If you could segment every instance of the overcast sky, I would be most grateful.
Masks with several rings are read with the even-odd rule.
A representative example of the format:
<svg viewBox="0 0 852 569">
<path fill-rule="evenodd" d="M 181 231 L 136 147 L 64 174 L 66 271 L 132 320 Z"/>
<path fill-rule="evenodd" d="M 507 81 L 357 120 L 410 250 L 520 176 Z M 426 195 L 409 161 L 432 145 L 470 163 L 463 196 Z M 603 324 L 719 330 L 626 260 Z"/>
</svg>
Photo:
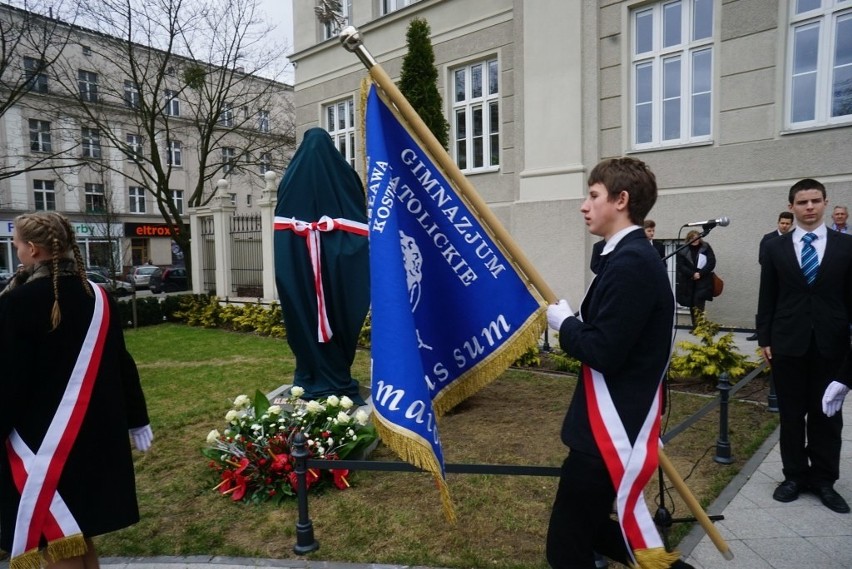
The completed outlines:
<svg viewBox="0 0 852 569">
<path fill-rule="evenodd" d="M 277 26 L 277 32 L 288 47 L 288 53 L 292 52 L 293 40 L 293 27 L 292 0 L 260 0 L 261 7 L 267 14 L 271 22 Z M 289 83 L 293 83 L 294 78 L 292 66 L 288 66 L 285 80 Z"/>
</svg>

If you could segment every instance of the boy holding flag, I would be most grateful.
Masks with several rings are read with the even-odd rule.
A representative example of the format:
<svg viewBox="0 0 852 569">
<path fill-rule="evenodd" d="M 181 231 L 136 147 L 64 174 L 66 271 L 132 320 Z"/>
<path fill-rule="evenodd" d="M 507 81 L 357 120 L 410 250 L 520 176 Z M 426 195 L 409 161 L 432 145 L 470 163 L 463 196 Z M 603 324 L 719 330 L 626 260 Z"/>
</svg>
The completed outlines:
<svg viewBox="0 0 852 569">
<path fill-rule="evenodd" d="M 641 225 L 658 197 L 655 176 L 643 162 L 628 157 L 603 160 L 589 173 L 588 194 L 580 209 L 590 233 L 605 239 L 597 274 L 584 297 L 577 317 L 565 299 L 547 309 L 548 324 L 558 332 L 561 349 L 583 362 L 581 375 L 563 424 L 561 439 L 571 450 L 564 462 L 547 535 L 547 559 L 553 569 L 592 569 L 595 551 L 633 568 L 691 568 L 674 553 L 666 552 L 643 498 L 643 490 L 658 465 L 662 380 L 670 357 L 674 314 L 674 301 L 666 271 L 655 249 L 649 245 Z M 614 499 L 617 505 L 618 523 L 610 518 Z"/>
</svg>

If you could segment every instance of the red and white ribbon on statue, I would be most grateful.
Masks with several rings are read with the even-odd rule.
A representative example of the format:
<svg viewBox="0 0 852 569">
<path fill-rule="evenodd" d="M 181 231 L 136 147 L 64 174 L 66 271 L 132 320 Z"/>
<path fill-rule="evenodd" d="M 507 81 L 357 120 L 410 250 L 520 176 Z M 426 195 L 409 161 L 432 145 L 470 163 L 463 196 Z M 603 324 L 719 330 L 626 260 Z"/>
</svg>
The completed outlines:
<svg viewBox="0 0 852 569">
<path fill-rule="evenodd" d="M 644 500 L 643 491 L 658 465 L 658 454 L 660 446 L 660 409 L 662 394 L 659 385 L 652 404 L 634 444 L 631 444 L 601 373 L 583 364 L 582 371 L 592 432 L 617 492 L 616 500 L 619 523 L 630 555 L 639 550 L 663 547 L 663 543 Z"/>
<path fill-rule="evenodd" d="M 95 295 L 95 308 L 86 336 L 60 403 L 37 452 L 33 452 L 17 432 L 13 430 L 6 443 L 13 480 L 21 495 L 17 515 L 11 553 L 13 567 L 17 556 L 37 550 L 43 534 L 49 544 L 81 533 L 79 526 L 56 489 L 65 464 L 84 420 L 100 365 L 109 323 L 109 305 L 105 300 L 105 290 L 92 284 Z"/>
<path fill-rule="evenodd" d="M 299 235 L 305 237 L 314 277 L 318 314 L 318 341 L 322 343 L 327 342 L 331 339 L 332 333 L 327 314 L 322 282 L 321 245 L 321 233 L 336 230 L 340 230 L 367 237 L 369 228 L 366 224 L 342 218 L 331 218 L 323 215 L 318 222 L 306 222 L 292 218 L 275 216 L 274 221 L 274 230 L 290 230 Z"/>
</svg>

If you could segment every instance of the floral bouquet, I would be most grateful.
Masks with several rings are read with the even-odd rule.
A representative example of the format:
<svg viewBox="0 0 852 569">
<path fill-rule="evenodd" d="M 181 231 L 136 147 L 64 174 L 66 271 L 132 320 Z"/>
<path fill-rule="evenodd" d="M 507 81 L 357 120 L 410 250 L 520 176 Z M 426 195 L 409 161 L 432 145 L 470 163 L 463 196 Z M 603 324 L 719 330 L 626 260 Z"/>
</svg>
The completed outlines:
<svg viewBox="0 0 852 569">
<path fill-rule="evenodd" d="M 299 398 L 305 393 L 301 387 L 293 386 L 287 402 L 282 405 L 271 405 L 265 395 L 258 390 L 253 401 L 247 395 L 240 395 L 233 401 L 233 408 L 224 415 L 227 425 L 223 433 L 214 429 L 207 436 L 207 446 L 202 452 L 210 461 L 209 466 L 219 474 L 220 480 L 215 489 L 235 501 L 261 502 L 271 499 L 281 500 L 296 494 L 297 478 L 294 471 L 295 461 L 291 453 L 291 444 L 295 435 L 301 431 L 306 437 L 310 457 L 329 459 L 343 459 L 355 452 L 364 450 L 378 438 L 375 429 L 369 422 L 367 413 L 360 409 L 356 410 L 351 398 L 333 396 L 308 402 Z M 348 470 L 334 469 L 323 471 L 309 468 L 306 479 L 308 488 L 320 486 L 324 480 L 329 480 L 341 490 L 349 487 Z"/>
</svg>

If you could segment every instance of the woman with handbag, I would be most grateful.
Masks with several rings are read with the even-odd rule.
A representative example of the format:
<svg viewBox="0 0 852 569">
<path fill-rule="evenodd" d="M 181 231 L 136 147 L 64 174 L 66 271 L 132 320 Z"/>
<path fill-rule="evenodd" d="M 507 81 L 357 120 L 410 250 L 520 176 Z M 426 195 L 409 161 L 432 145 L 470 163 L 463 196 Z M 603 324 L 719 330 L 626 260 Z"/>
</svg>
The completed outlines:
<svg viewBox="0 0 852 569">
<path fill-rule="evenodd" d="M 676 290 L 676 299 L 679 304 L 690 309 L 692 328 L 695 329 L 697 311 L 704 312 L 706 303 L 713 300 L 713 274 L 716 264 L 716 257 L 710 245 L 701 239 L 700 234 L 697 230 L 692 230 L 687 234 L 686 241 L 690 245 L 677 253 L 676 260 L 677 275 Z"/>
</svg>

